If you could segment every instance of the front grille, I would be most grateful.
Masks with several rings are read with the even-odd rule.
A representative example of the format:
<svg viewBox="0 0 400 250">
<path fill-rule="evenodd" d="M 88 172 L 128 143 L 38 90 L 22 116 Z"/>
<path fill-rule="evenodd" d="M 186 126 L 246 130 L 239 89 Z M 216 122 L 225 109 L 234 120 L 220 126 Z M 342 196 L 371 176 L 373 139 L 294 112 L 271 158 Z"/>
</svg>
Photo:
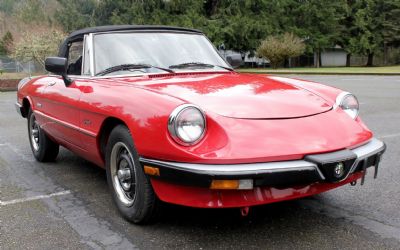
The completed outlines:
<svg viewBox="0 0 400 250">
<path fill-rule="evenodd" d="M 306 156 L 305 160 L 315 163 L 325 177 L 327 182 L 338 182 L 342 180 L 347 177 L 353 165 L 357 158 L 356 154 L 349 150 L 340 150 L 342 151 L 337 151 L 330 153 L 311 155 Z"/>
</svg>

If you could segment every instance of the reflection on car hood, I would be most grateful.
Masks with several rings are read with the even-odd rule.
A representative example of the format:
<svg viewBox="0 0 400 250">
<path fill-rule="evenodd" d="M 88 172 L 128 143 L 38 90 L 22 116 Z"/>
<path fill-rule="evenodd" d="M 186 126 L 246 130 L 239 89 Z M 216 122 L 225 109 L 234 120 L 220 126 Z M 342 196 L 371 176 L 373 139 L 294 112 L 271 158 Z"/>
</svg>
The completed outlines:
<svg viewBox="0 0 400 250">
<path fill-rule="evenodd" d="M 226 117 L 249 119 L 269 119 L 292 118 L 308 116 L 328 111 L 332 106 L 325 100 L 321 97 L 304 89 L 265 76 L 241 74 L 236 74 L 231 74 L 184 75 L 180 76 L 154 78 L 149 81 L 144 83 L 144 87 L 148 89 L 173 96 L 199 106 L 206 111 L 210 111 Z"/>
</svg>

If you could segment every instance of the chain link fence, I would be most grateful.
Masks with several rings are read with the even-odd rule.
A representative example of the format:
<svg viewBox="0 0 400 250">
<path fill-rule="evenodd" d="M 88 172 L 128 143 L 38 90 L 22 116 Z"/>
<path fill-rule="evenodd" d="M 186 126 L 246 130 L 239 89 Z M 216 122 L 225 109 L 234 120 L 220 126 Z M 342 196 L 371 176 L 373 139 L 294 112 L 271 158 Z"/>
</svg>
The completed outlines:
<svg viewBox="0 0 400 250">
<path fill-rule="evenodd" d="M 44 72 L 44 70 L 43 66 L 37 63 L 32 61 L 26 62 L 21 62 L 19 61 L 6 56 L 0 56 L 0 70 L 1 72 L 10 73 L 21 73 L 32 74 L 38 72 Z"/>
</svg>

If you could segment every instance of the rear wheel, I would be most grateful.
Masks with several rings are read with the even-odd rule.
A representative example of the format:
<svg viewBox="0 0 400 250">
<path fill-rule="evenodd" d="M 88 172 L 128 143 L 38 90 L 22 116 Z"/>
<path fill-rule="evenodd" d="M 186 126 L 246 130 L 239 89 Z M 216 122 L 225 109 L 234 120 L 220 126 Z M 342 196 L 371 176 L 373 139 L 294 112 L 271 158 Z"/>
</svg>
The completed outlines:
<svg viewBox="0 0 400 250">
<path fill-rule="evenodd" d="M 28 115 L 28 132 L 30 144 L 33 154 L 36 159 L 41 162 L 47 162 L 55 160 L 59 152 L 59 145 L 51 140 L 40 127 L 36 119 L 35 115 L 30 108 Z"/>
<path fill-rule="evenodd" d="M 145 175 L 140 163 L 138 155 L 133 143 L 132 137 L 128 129 L 124 125 L 119 125 L 112 130 L 106 149 L 106 169 L 108 185 L 111 191 L 114 202 L 123 216 L 128 220 L 134 223 L 146 223 L 150 221 L 155 217 L 158 205 L 158 200 L 152 188 L 149 178 Z"/>
</svg>

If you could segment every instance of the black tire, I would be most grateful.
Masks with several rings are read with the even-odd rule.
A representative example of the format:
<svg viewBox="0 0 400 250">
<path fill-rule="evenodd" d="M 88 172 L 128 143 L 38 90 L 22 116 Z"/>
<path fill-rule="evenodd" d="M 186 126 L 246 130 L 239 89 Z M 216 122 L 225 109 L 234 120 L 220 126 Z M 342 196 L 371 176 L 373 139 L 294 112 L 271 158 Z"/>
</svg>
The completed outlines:
<svg viewBox="0 0 400 250">
<path fill-rule="evenodd" d="M 138 224 L 145 224 L 153 221 L 158 213 L 159 202 L 153 190 L 148 176 L 146 176 L 140 163 L 138 154 L 134 146 L 132 137 L 127 127 L 122 125 L 118 125 L 111 132 L 106 148 L 106 153 L 105 157 L 107 180 L 112 196 L 113 200 L 123 217 L 132 222 Z M 124 174 L 120 174 L 120 169 Z M 128 174 L 126 171 L 130 171 Z"/>
<path fill-rule="evenodd" d="M 50 139 L 46 134 L 40 127 L 36 122 L 35 116 L 31 109 L 29 109 L 27 120 L 28 129 L 28 133 L 31 149 L 33 154 L 37 161 L 42 162 L 49 162 L 53 161 L 57 158 L 59 151 L 59 145 Z M 36 128 L 36 132 L 32 131 Z M 35 136 L 32 135 L 35 134 Z"/>
</svg>

